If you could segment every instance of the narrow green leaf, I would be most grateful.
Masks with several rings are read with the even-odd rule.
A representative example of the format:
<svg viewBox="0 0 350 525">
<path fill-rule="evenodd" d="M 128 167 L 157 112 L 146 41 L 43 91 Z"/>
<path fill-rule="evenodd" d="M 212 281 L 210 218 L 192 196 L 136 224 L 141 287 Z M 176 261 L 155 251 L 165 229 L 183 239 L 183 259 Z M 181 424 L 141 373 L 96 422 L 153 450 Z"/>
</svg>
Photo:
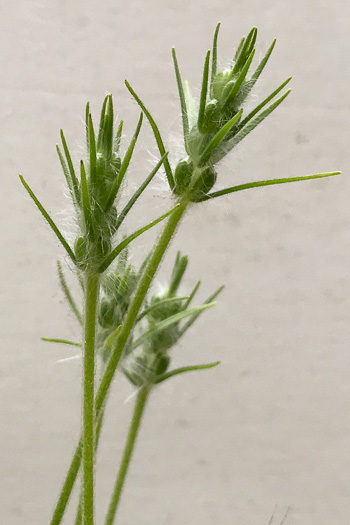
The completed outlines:
<svg viewBox="0 0 350 525">
<path fill-rule="evenodd" d="M 24 179 L 22 175 L 19 175 L 21 181 L 23 185 L 34 202 L 41 213 L 48 223 L 62 245 L 71 259 L 75 263 L 76 261 L 75 256 L 72 250 L 62 234 L 48 213 L 37 198 L 29 186 Z"/>
<path fill-rule="evenodd" d="M 182 80 L 177 60 L 175 48 L 173 46 L 172 51 L 172 55 L 177 83 L 181 109 L 182 116 L 183 130 L 185 146 L 187 151 L 187 139 L 189 132 L 189 128 L 188 115 L 185 98 Z"/>
<path fill-rule="evenodd" d="M 257 33 L 258 31 L 256 27 L 253 27 L 247 38 L 247 42 L 249 39 L 249 44 L 248 44 L 246 52 L 246 56 L 249 56 L 253 49 L 255 45 L 257 38 Z"/>
<path fill-rule="evenodd" d="M 133 240 L 157 224 L 162 221 L 174 212 L 179 207 L 179 203 L 176 206 L 166 213 L 162 215 L 144 227 L 138 230 L 129 236 L 116 247 L 105 259 L 102 263 L 98 271 L 100 273 L 104 272 L 113 261 L 124 248 Z"/>
<path fill-rule="evenodd" d="M 253 74 L 250 80 L 250 88 L 251 90 L 260 76 L 267 63 L 274 48 L 276 43 L 276 39 L 274 39 L 271 45 L 267 51 L 265 55 L 259 64 L 257 68 Z"/>
<path fill-rule="evenodd" d="M 79 192 L 77 188 L 75 187 L 70 174 L 67 164 L 59 147 L 57 143 L 56 145 L 56 149 L 60 162 L 66 181 L 70 192 L 73 203 L 76 208 L 79 208 L 79 200 L 80 202 Z"/>
<path fill-rule="evenodd" d="M 188 299 L 184 306 L 184 309 L 187 309 L 192 301 L 198 290 L 200 286 L 201 282 L 200 279 L 196 284 L 189 297 L 188 298 Z"/>
<path fill-rule="evenodd" d="M 101 110 L 100 120 L 98 136 L 97 143 L 97 150 L 99 151 L 101 148 L 103 138 L 104 134 L 105 124 L 106 108 L 108 100 L 111 95 L 108 94 L 104 99 L 103 104 Z"/>
<path fill-rule="evenodd" d="M 121 141 L 122 132 L 123 128 L 123 120 L 121 120 L 117 130 L 115 142 L 115 149 L 116 153 L 119 153 Z"/>
<path fill-rule="evenodd" d="M 127 81 L 125 81 L 125 85 L 140 107 L 145 114 L 150 124 L 154 134 L 158 147 L 161 156 L 164 156 L 166 152 L 163 141 L 160 134 L 159 130 L 152 116 L 136 93 Z M 165 169 L 169 185 L 172 190 L 174 186 L 174 180 L 170 164 L 166 157 L 164 164 Z"/>
<path fill-rule="evenodd" d="M 217 73 L 217 48 L 218 36 L 221 24 L 221 22 L 219 22 L 216 27 L 214 34 L 212 52 L 212 57 L 211 78 L 211 82 L 213 82 L 214 77 Z"/>
<path fill-rule="evenodd" d="M 170 281 L 168 292 L 172 296 L 176 293 L 181 282 L 184 274 L 188 265 L 188 256 L 181 256 L 180 250 L 179 252 L 178 250 Z"/>
<path fill-rule="evenodd" d="M 69 340 L 61 339 L 49 338 L 41 337 L 41 340 L 47 342 L 62 344 L 78 347 L 82 347 L 82 345 L 81 343 L 77 343 Z"/>
<path fill-rule="evenodd" d="M 94 129 L 91 114 L 89 114 L 88 117 L 88 121 L 89 143 L 89 149 L 90 167 L 89 165 L 90 171 L 90 178 L 91 184 L 93 187 L 96 183 L 96 141 Z"/>
<path fill-rule="evenodd" d="M 60 285 L 65 296 L 72 310 L 78 321 L 81 325 L 83 324 L 83 320 L 82 315 L 77 306 L 69 289 L 66 279 L 65 279 L 60 261 L 57 261 L 57 267 Z"/>
<path fill-rule="evenodd" d="M 194 314 L 189 320 L 182 328 L 180 332 L 180 337 L 189 329 L 199 316 L 202 312 L 203 311 L 199 311 L 199 312 Z M 224 288 L 225 286 L 223 285 L 217 289 L 213 294 L 206 299 L 202 305 L 203 307 L 207 304 L 212 304 L 212 302 L 221 292 Z"/>
<path fill-rule="evenodd" d="M 246 37 L 242 37 L 242 38 L 239 45 L 238 45 L 237 49 L 235 53 L 234 59 L 234 63 L 236 63 L 246 39 Z"/>
<path fill-rule="evenodd" d="M 87 182 L 86 173 L 83 160 L 81 160 L 80 165 L 81 185 L 82 205 L 85 225 L 88 232 L 92 233 L 93 231 L 92 217 L 90 200 Z"/>
<path fill-rule="evenodd" d="M 200 314 L 203 311 L 207 309 L 217 305 L 217 303 L 213 302 L 211 303 L 203 304 L 197 307 L 182 311 L 178 313 L 171 316 L 155 325 L 133 342 L 130 347 L 130 351 L 134 349 L 146 341 L 151 338 L 156 334 L 168 328 L 174 324 L 178 323 L 187 317 Z"/>
<path fill-rule="evenodd" d="M 89 121 L 90 105 L 89 100 L 86 104 L 85 113 L 85 120 L 86 138 L 86 142 L 87 150 L 89 153 L 90 148 L 89 143 Z"/>
<path fill-rule="evenodd" d="M 339 171 L 326 173 L 317 174 L 306 176 L 286 178 L 265 180 L 261 181 L 252 182 L 224 189 L 210 194 L 201 199 L 201 201 L 205 201 L 224 195 L 231 193 L 253 188 L 257 187 L 288 183 L 321 178 L 329 177 L 338 175 L 342 172 Z"/>
<path fill-rule="evenodd" d="M 175 369 L 165 373 L 158 376 L 154 381 L 155 384 L 158 384 L 170 378 L 183 373 L 199 370 L 211 369 L 217 366 L 222 362 L 220 361 L 216 361 L 216 362 L 200 365 L 198 365 L 186 366 Z"/>
<path fill-rule="evenodd" d="M 134 135 L 131 141 L 128 149 L 122 162 L 119 172 L 115 181 L 111 189 L 104 211 L 106 212 L 110 209 L 113 204 L 122 182 L 126 172 L 129 166 L 131 159 L 142 124 L 143 114 L 141 113 Z"/>
<path fill-rule="evenodd" d="M 77 178 L 75 172 L 72 161 L 67 144 L 64 134 L 62 129 L 61 128 L 60 133 L 61 139 L 65 155 L 67 160 L 68 168 L 70 173 L 75 195 L 77 199 L 77 203 L 78 201 L 80 205 L 79 194 L 79 183 Z"/>
<path fill-rule="evenodd" d="M 184 81 L 184 89 L 187 108 L 188 113 L 189 127 L 191 128 L 196 125 L 197 119 L 198 110 L 196 102 L 191 92 L 188 81 Z"/>
<path fill-rule="evenodd" d="M 210 50 L 208 50 L 205 61 L 203 73 L 202 86 L 201 91 L 199 111 L 198 118 L 198 128 L 201 133 L 202 131 L 202 127 L 205 111 L 207 96 L 208 86 L 209 70 Z"/>
<path fill-rule="evenodd" d="M 113 137 L 114 121 L 114 117 L 113 100 L 112 95 L 109 95 L 108 100 L 106 115 L 105 114 L 104 131 L 103 140 L 105 148 L 108 152 L 108 155 L 111 156 L 113 149 Z"/>
<path fill-rule="evenodd" d="M 257 28 L 253 27 L 242 45 L 236 60 L 231 76 L 233 77 L 242 68 L 246 61 L 248 56 L 250 55 L 254 47 L 256 41 L 257 33 Z"/>
<path fill-rule="evenodd" d="M 245 119 L 244 118 L 239 126 L 241 130 L 253 117 L 271 101 L 285 86 L 289 83 L 292 78 L 293 77 L 290 77 L 287 79 L 275 90 L 255 108 L 254 109 L 254 110 L 249 113 Z"/>
<path fill-rule="evenodd" d="M 136 191 L 125 206 L 121 213 L 119 215 L 115 227 L 116 232 L 120 226 L 131 209 L 135 203 L 152 180 L 160 168 L 168 154 L 168 151 L 160 160 L 150 174 Z"/>
<path fill-rule="evenodd" d="M 220 160 L 240 142 L 254 129 L 278 107 L 289 94 L 292 90 L 289 90 L 284 94 L 272 104 L 238 131 L 225 145 L 225 149 L 223 151 L 219 151 L 216 156 L 214 153 L 213 163 L 215 164 Z"/>
<path fill-rule="evenodd" d="M 162 306 L 165 305 L 183 301 L 188 301 L 189 297 L 190 296 L 185 296 L 181 297 L 172 297 L 161 300 L 153 304 L 144 310 L 142 312 L 135 321 L 138 322 L 146 316 L 155 309 L 157 309 Z"/>
<path fill-rule="evenodd" d="M 255 54 L 255 49 L 253 49 L 246 62 L 245 62 L 244 66 L 241 70 L 237 79 L 228 93 L 223 103 L 223 106 L 225 106 L 229 100 L 234 98 L 238 93 L 242 85 L 242 84 L 246 77 L 250 66 L 252 61 Z"/>
<path fill-rule="evenodd" d="M 120 332 L 122 328 L 122 325 L 119 325 L 106 339 L 104 343 L 104 350 L 108 355 L 115 345 L 115 344 Z"/>
<path fill-rule="evenodd" d="M 220 129 L 217 133 L 211 140 L 205 149 L 199 160 L 199 165 L 202 166 L 206 164 L 214 150 L 220 145 L 230 131 L 240 118 L 244 110 L 242 109 Z"/>
</svg>

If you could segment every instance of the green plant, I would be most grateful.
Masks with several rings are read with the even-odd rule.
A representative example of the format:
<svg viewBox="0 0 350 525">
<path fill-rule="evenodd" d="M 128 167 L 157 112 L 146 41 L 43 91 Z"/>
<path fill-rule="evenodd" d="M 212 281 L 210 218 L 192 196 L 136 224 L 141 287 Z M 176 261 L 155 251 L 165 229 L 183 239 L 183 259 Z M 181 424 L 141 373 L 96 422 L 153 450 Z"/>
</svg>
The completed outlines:
<svg viewBox="0 0 350 525">
<path fill-rule="evenodd" d="M 86 158 L 80 162 L 79 171 L 74 167 L 65 136 L 61 130 L 62 149 L 57 145 L 57 151 L 74 206 L 78 231 L 73 247 L 69 244 L 22 176 L 21 181 L 74 264 L 82 288 L 84 299 L 83 314 L 79 310 L 68 287 L 60 262 L 58 268 L 60 283 L 76 319 L 82 326 L 82 342 L 48 338 L 44 340 L 81 347 L 83 359 L 83 418 L 82 433 L 51 520 L 51 525 L 61 524 L 78 472 L 82 467 L 82 488 L 75 524 L 94 525 L 94 462 L 109 390 L 117 369 L 125 374 L 138 391 L 134 413 L 105 521 L 106 525 L 113 523 L 142 416 L 151 391 L 159 384 L 177 374 L 214 367 L 218 362 L 170 370 L 172 348 L 203 311 L 215 305 L 214 301 L 222 286 L 200 306 L 191 307 L 199 282 L 188 296 L 177 295 L 187 264 L 187 258 L 178 253 L 167 289 L 160 295 L 153 295 L 151 286 L 157 270 L 183 216 L 191 207 L 227 194 L 252 188 L 332 176 L 340 172 L 325 173 L 293 178 L 283 178 L 247 183 L 213 191 L 218 178 L 218 164 L 254 129 L 280 105 L 291 91 L 282 91 L 291 79 L 286 80 L 248 114 L 243 110 L 246 100 L 266 65 L 275 45 L 275 40 L 252 74 L 251 70 L 258 29 L 254 28 L 240 42 L 231 65 L 222 72 L 217 68 L 218 23 L 211 51 L 207 52 L 204 64 L 200 100 L 196 103 L 187 83 L 183 83 L 174 48 L 172 53 L 181 108 L 184 144 L 184 159 L 172 166 L 157 124 L 143 102 L 127 81 L 126 86 L 142 111 L 133 136 L 123 156 L 120 151 L 123 120 L 115 127 L 112 95 L 107 95 L 103 103 L 98 130 L 95 131 L 88 103 L 86 109 Z M 125 238 L 119 234 L 128 214 L 162 166 L 164 168 L 174 203 L 167 212 Z M 158 163 L 123 208 L 119 205 L 131 159 L 142 127 L 143 114 L 151 125 L 160 154 Z M 128 261 L 128 246 L 139 236 L 162 221 L 166 221 L 162 232 L 139 269 L 135 269 Z M 101 361 L 101 377 L 96 381 L 96 359 Z"/>
</svg>

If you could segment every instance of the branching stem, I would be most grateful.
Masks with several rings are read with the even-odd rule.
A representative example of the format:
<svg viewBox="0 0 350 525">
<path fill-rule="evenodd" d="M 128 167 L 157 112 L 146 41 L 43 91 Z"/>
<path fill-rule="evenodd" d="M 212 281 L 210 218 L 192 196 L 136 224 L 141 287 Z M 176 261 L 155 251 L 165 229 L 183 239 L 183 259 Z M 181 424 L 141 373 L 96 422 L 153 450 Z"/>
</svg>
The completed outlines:
<svg viewBox="0 0 350 525">
<path fill-rule="evenodd" d="M 137 396 L 132 419 L 126 441 L 121 462 L 113 490 L 108 510 L 105 521 L 105 525 L 113 525 L 118 508 L 119 503 L 127 472 L 129 467 L 140 425 L 150 391 L 150 387 L 144 386 L 139 391 Z"/>
</svg>

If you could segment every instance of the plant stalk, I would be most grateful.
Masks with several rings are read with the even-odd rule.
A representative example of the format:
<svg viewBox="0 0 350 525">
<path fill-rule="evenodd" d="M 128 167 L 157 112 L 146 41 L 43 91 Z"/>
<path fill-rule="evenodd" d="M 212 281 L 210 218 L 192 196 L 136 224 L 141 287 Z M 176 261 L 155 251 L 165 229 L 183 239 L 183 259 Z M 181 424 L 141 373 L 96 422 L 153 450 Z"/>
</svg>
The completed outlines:
<svg viewBox="0 0 350 525">
<path fill-rule="evenodd" d="M 85 282 L 85 307 L 84 336 L 83 397 L 83 519 L 84 525 L 94 525 L 94 464 L 95 442 L 95 421 L 94 398 L 95 364 L 95 344 L 96 322 L 97 305 L 99 292 L 99 275 L 93 274 L 87 274 Z"/>
<path fill-rule="evenodd" d="M 150 386 L 144 386 L 139 390 L 135 405 L 132 419 L 126 441 L 124 448 L 123 454 L 113 491 L 105 521 L 105 525 L 113 525 L 118 508 L 119 503 L 127 472 L 129 467 L 140 425 L 150 391 Z"/>
<path fill-rule="evenodd" d="M 117 340 L 117 344 L 111 357 L 98 389 L 95 399 L 95 407 L 97 420 L 99 416 L 108 393 L 109 389 L 111 383 L 125 344 L 129 336 L 152 281 L 166 250 L 189 203 L 187 200 L 179 200 L 179 206 L 169 218 L 157 243 L 140 281 L 133 300 L 130 306 L 122 329 Z M 60 525 L 72 491 L 80 467 L 82 448 L 82 438 L 80 438 L 71 464 L 63 485 L 50 525 Z"/>
<path fill-rule="evenodd" d="M 83 498 L 83 490 L 81 489 L 79 497 L 79 502 L 78 507 L 74 524 L 77 525 L 82 525 L 82 520 Z M 102 411 L 99 418 L 98 419 L 96 425 L 95 446 L 95 456 L 97 449 L 101 433 L 102 425 L 103 423 L 104 411 Z"/>
</svg>

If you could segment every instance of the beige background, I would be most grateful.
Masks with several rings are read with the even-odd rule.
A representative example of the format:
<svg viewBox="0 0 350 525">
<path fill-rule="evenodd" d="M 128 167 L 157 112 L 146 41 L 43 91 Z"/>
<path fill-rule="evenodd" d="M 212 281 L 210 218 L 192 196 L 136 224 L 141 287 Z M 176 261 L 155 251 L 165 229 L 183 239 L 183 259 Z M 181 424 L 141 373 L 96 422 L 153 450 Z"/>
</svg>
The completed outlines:
<svg viewBox="0 0 350 525">
<path fill-rule="evenodd" d="M 231 58 L 238 41 L 254 24 L 259 27 L 258 53 L 261 57 L 275 35 L 279 42 L 252 101 L 260 99 L 290 75 L 294 76 L 292 94 L 277 112 L 242 143 L 220 168 L 218 187 L 256 179 L 300 175 L 342 168 L 343 175 L 335 179 L 262 189 L 241 193 L 191 210 L 168 254 L 159 282 L 178 248 L 191 256 L 184 292 L 202 277 L 202 299 L 223 282 L 227 285 L 218 308 L 207 313 L 174 353 L 174 364 L 187 364 L 222 359 L 221 368 L 175 379 L 155 392 L 145 420 L 123 498 L 118 523 L 128 525 L 230 525 L 267 524 L 276 504 L 275 525 L 290 506 L 285 525 L 343 525 L 350 522 L 350 359 L 349 354 L 350 276 L 349 105 L 348 101 L 350 6 L 349 1 L 218 0 L 214 1 L 103 1 L 0 1 L 1 141 L 1 339 L 0 520 L 3 525 L 47 524 L 78 435 L 80 407 L 80 361 L 56 362 L 75 352 L 40 342 L 40 336 L 79 338 L 79 332 L 59 292 L 54 263 L 65 255 L 22 189 L 17 176 L 21 171 L 65 231 L 71 231 L 68 202 L 54 146 L 63 127 L 77 158 L 81 156 L 84 134 L 82 119 L 87 98 L 97 116 L 104 93 L 113 92 L 119 116 L 127 119 L 126 138 L 130 138 L 139 112 L 122 83 L 127 77 L 154 112 L 175 160 L 181 155 L 181 123 L 170 50 L 175 43 L 183 73 L 198 90 L 205 50 L 210 46 L 215 23 L 221 19 L 220 54 L 222 65 Z M 109 404 L 109 419 L 98 464 L 97 524 L 102 523 L 133 402 L 125 402 L 133 389 L 121 378 Z M 159 178 L 130 219 L 129 232 L 170 205 L 165 183 Z M 151 133 L 145 124 L 130 175 L 130 189 L 149 171 L 157 153 Z M 147 248 L 146 236 L 135 243 L 135 262 Z M 72 523 L 73 511 L 64 523 Z"/>
</svg>

